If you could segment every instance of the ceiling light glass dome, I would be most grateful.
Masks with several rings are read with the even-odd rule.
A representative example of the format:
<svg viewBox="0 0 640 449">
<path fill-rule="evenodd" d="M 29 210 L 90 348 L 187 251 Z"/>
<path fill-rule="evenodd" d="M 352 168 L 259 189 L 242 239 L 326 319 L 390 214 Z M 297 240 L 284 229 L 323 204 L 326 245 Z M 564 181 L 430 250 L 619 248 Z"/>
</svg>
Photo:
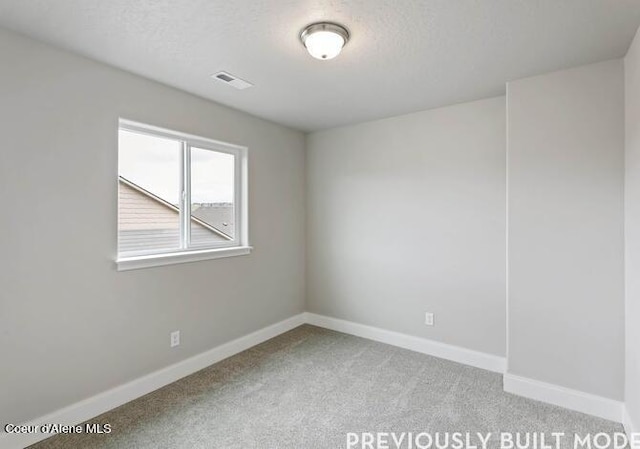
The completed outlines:
<svg viewBox="0 0 640 449">
<path fill-rule="evenodd" d="M 300 37 L 302 42 L 311 56 L 317 59 L 324 60 L 334 59 L 340 52 L 349 39 L 349 34 L 345 27 L 337 24 L 326 22 L 311 24 L 301 32 Z"/>
</svg>

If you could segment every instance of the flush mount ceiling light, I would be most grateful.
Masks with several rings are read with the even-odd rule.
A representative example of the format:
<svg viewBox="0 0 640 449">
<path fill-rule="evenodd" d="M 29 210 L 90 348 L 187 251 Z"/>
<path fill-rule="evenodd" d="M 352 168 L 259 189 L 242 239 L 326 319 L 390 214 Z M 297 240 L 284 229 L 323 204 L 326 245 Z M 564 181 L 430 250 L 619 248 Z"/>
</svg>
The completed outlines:
<svg viewBox="0 0 640 449">
<path fill-rule="evenodd" d="M 345 27 L 334 23 L 326 22 L 322 22 L 312 24 L 303 29 L 300 35 L 300 39 L 311 56 L 317 59 L 326 60 L 335 58 L 340 52 L 349 39 L 349 33 Z"/>
</svg>

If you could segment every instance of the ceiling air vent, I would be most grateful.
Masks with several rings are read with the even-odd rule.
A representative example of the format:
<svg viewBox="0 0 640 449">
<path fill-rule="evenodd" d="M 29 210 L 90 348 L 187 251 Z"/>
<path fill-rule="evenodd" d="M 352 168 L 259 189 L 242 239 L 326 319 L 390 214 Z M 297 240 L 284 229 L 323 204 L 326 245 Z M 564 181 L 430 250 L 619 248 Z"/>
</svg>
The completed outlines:
<svg viewBox="0 0 640 449">
<path fill-rule="evenodd" d="M 233 75 L 227 72 L 221 71 L 211 76 L 215 79 L 228 85 L 240 90 L 246 89 L 254 85 Z"/>
</svg>

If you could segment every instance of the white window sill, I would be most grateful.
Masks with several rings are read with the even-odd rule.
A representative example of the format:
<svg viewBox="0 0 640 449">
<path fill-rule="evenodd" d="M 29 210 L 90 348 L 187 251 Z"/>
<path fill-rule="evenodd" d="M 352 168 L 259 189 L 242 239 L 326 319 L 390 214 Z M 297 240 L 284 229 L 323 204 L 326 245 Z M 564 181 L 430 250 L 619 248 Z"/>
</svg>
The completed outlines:
<svg viewBox="0 0 640 449">
<path fill-rule="evenodd" d="M 116 260 L 117 270 L 123 271 L 169 265 L 199 261 L 222 258 L 238 256 L 250 254 L 252 247 L 248 246 L 212 249 L 205 250 L 189 251 L 163 254 L 128 257 L 119 258 Z"/>
</svg>

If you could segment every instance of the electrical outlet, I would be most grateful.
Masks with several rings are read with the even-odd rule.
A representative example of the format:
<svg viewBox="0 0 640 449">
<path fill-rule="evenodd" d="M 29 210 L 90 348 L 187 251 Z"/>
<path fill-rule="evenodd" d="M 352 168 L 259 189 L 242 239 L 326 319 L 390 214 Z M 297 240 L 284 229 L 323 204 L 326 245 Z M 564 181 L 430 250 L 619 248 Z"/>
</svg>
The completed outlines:
<svg viewBox="0 0 640 449">
<path fill-rule="evenodd" d="M 170 347 L 175 347 L 179 345 L 180 343 L 180 332 L 179 330 L 177 331 L 171 332 L 170 337 Z"/>
<path fill-rule="evenodd" d="M 430 312 L 426 312 L 425 315 L 425 325 L 429 326 L 433 326 L 434 324 L 434 314 Z"/>
</svg>

